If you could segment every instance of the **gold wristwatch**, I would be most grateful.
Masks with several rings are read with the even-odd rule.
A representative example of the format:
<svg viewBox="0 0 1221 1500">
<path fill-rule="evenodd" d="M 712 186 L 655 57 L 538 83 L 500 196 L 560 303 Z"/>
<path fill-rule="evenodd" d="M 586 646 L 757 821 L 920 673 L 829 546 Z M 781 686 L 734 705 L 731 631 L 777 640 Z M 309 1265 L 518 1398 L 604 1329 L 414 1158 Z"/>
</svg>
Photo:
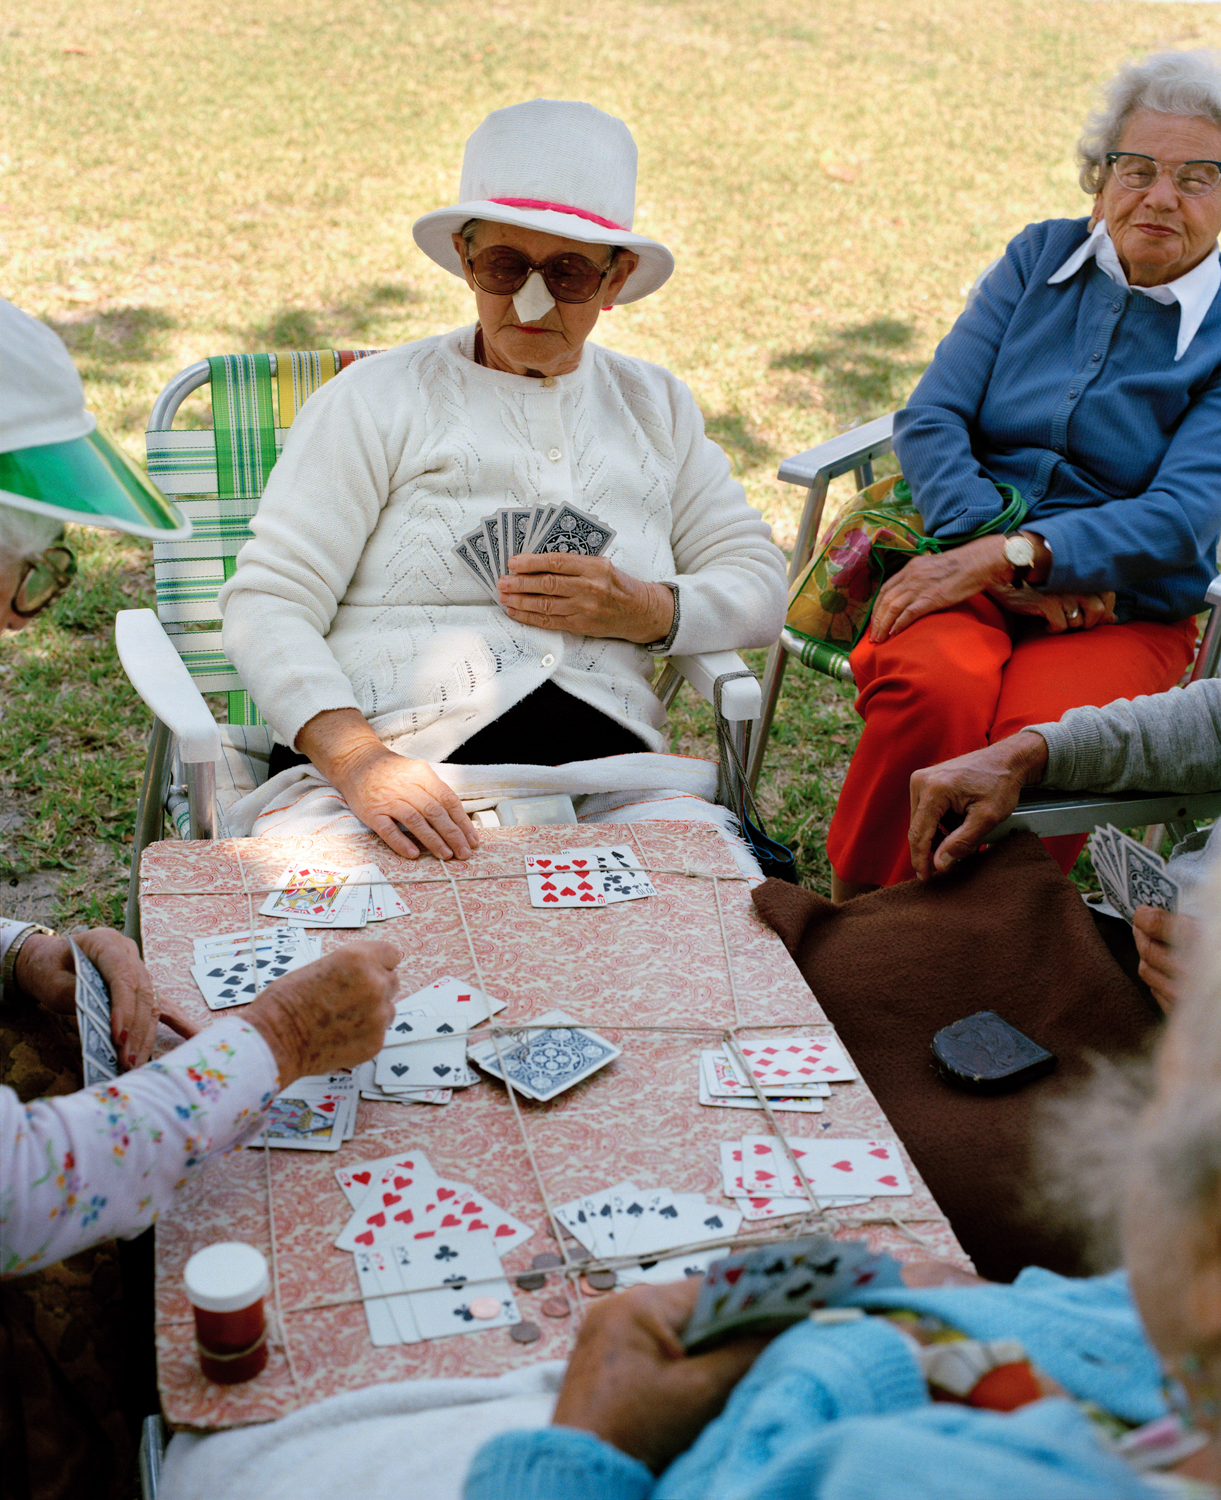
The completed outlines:
<svg viewBox="0 0 1221 1500">
<path fill-rule="evenodd" d="M 29 923 L 16 933 L 5 952 L 3 961 L 0 965 L 0 998 L 11 1003 L 18 1001 L 25 995 L 16 984 L 15 971 L 18 956 L 27 939 L 35 934 L 56 937 L 54 930 L 36 923 Z"/>
<path fill-rule="evenodd" d="M 1036 556 L 1033 543 L 1026 537 L 1017 532 L 1006 538 L 1003 549 L 1005 559 L 1013 566 L 1012 585 L 1017 588 L 1026 586 Z"/>
</svg>

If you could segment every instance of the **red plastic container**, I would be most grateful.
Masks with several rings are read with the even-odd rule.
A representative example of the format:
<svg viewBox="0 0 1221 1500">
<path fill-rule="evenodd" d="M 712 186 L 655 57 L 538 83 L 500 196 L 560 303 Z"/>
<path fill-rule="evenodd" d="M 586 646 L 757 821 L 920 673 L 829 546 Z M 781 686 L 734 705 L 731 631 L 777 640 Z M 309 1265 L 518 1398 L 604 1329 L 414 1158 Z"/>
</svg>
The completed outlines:
<svg viewBox="0 0 1221 1500">
<path fill-rule="evenodd" d="M 267 1365 L 268 1355 L 263 1299 L 270 1285 L 266 1260 L 256 1248 L 240 1242 L 222 1242 L 202 1249 L 189 1259 L 184 1273 L 187 1295 L 193 1306 L 201 1370 L 206 1379 L 223 1385 L 252 1380 Z"/>
</svg>

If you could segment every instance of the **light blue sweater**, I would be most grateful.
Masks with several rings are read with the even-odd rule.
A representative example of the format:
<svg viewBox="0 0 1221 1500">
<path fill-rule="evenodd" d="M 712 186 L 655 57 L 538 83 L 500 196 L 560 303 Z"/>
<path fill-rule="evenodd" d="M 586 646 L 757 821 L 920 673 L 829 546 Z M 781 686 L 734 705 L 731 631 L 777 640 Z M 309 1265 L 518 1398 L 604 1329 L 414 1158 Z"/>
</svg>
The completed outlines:
<svg viewBox="0 0 1221 1500">
<path fill-rule="evenodd" d="M 1101 1446 L 1089 1421 L 1069 1401 L 1045 1400 L 1008 1415 L 932 1403 L 914 1356 L 902 1336 L 885 1321 L 873 1318 L 829 1328 L 803 1322 L 773 1342 L 735 1389 L 724 1412 L 658 1480 L 641 1464 L 588 1433 L 561 1427 L 501 1435 L 475 1457 L 466 1485 L 465 1500 L 807 1500 L 1150 1500 L 1151 1490 Z M 1131 1302 L 1123 1273 L 1079 1282 L 1030 1268 L 1011 1286 L 866 1293 L 856 1299 L 862 1306 L 906 1307 L 935 1314 L 972 1337 L 1018 1337 L 1035 1363 L 1073 1393 L 1131 1421 L 1144 1422 L 1164 1414 L 1159 1367 Z"/>
<path fill-rule="evenodd" d="M 1062 284 L 1046 283 L 1089 233 L 1085 220 L 1054 220 L 1028 226 L 1013 241 L 948 334 L 895 424 L 895 450 L 927 528 L 940 537 L 963 536 L 997 515 L 1001 504 L 993 480 L 1015 485 L 1030 505 L 1028 523 L 1054 550 L 1048 589 L 1116 589 L 1118 617 L 1174 621 L 1200 611 L 1214 561 L 1221 521 L 1221 296 L 1215 298 L 1190 346 L 1176 363 L 1179 309 L 1115 285 L 1092 259 Z"/>
</svg>

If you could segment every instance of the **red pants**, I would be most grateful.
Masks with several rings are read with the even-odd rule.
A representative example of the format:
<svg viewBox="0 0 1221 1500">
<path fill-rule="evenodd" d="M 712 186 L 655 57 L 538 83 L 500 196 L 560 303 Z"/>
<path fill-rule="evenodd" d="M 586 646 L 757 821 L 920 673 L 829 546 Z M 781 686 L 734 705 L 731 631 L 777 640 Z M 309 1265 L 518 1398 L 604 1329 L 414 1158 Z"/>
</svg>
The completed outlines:
<svg viewBox="0 0 1221 1500">
<path fill-rule="evenodd" d="M 1042 621 L 1008 615 L 983 593 L 952 608 L 925 616 L 899 635 L 875 646 L 866 636 L 850 656 L 859 692 L 856 707 L 866 726 L 847 773 L 828 835 L 828 855 L 834 871 L 847 882 L 889 885 L 914 877 L 907 838 L 910 815 L 909 781 L 913 772 L 1006 738 L 1031 724 L 1058 720 L 1069 708 L 1164 691 L 1177 683 L 1192 660 L 1198 632 L 1194 618 L 1170 624 L 1138 621 L 1057 635 L 1047 634 Z M 1067 873 L 1085 841 L 1084 834 L 1046 839 L 1048 850 Z"/>
</svg>

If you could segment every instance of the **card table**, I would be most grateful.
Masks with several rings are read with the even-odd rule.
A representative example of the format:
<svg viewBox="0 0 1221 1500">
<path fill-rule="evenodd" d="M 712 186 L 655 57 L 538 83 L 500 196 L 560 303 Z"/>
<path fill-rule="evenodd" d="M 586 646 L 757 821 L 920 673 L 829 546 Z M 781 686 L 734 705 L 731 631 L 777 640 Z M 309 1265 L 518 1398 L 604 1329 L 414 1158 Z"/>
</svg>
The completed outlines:
<svg viewBox="0 0 1221 1500">
<path fill-rule="evenodd" d="M 157 843 L 143 854 L 140 893 L 145 958 L 159 992 L 204 1023 L 228 1012 L 208 1012 L 189 972 L 194 937 L 268 922 L 257 913 L 272 882 L 294 860 L 334 865 L 377 863 L 411 914 L 354 931 L 322 931 L 324 953 L 363 939 L 390 939 L 403 949 L 400 993 L 407 994 L 445 973 L 473 980 L 508 1002 L 498 1025 L 562 1007 L 624 1048 L 621 1058 L 548 1104 L 519 1098 L 521 1124 L 502 1085 L 486 1078 L 439 1106 L 359 1101 L 356 1136 L 335 1153 L 240 1148 L 188 1182 L 156 1229 L 156 1329 L 159 1383 L 165 1416 L 175 1429 L 205 1431 L 274 1419 L 322 1398 L 388 1380 L 497 1373 L 570 1353 L 583 1300 L 574 1275 L 567 1292 L 577 1317 L 547 1316 L 544 1304 L 562 1294 L 562 1275 L 551 1270 L 544 1288 L 514 1292 L 523 1317 L 542 1329 L 536 1343 L 516 1344 L 503 1327 L 410 1345 L 373 1348 L 350 1255 L 332 1244 L 350 1214 L 333 1169 L 409 1147 L 423 1148 L 439 1175 L 469 1183 L 536 1230 L 504 1259 L 510 1282 L 540 1253 L 556 1250 L 535 1169 L 554 1205 L 625 1179 L 722 1201 L 718 1143 L 769 1130 L 764 1113 L 702 1106 L 698 1103 L 698 1056 L 737 1025 L 745 1038 L 831 1028 L 779 938 L 757 917 L 727 845 L 709 824 L 661 820 L 622 825 L 485 830 L 479 852 L 466 864 L 402 860 L 372 836 Z M 244 1386 L 217 1386 L 200 1375 L 181 1272 L 191 1253 L 230 1238 L 257 1245 L 274 1265 L 278 1296 L 268 1296 L 272 1353 L 263 1373 Z M 659 894 L 598 909 L 535 910 L 529 903 L 523 857 L 596 842 L 634 846 Z M 821 1227 L 907 1259 L 935 1256 L 971 1268 L 943 1215 L 904 1152 L 915 1195 L 831 1213 Z M 891 1139 L 895 1135 L 864 1081 L 834 1085 L 822 1115 L 779 1114 L 789 1133 Z M 795 1233 L 798 1220 L 743 1224 L 739 1240 Z"/>
</svg>

